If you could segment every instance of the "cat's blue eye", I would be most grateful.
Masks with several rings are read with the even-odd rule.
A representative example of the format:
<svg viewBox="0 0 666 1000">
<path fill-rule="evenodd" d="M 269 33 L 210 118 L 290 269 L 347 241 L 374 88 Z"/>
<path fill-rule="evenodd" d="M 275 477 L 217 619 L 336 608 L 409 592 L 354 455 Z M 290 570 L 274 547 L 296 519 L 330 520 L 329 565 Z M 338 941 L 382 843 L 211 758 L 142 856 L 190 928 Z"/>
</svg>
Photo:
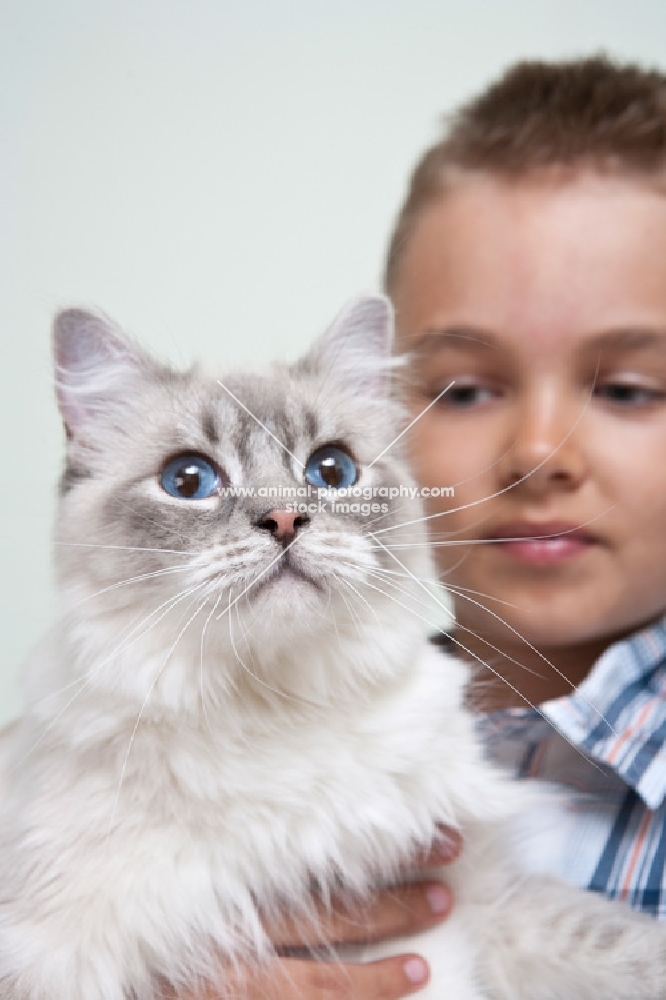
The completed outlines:
<svg viewBox="0 0 666 1000">
<path fill-rule="evenodd" d="M 161 474 L 160 482 L 163 489 L 172 496 L 180 499 L 191 500 L 205 499 L 215 494 L 221 485 L 220 475 L 211 462 L 200 455 L 194 454 L 184 454 L 174 458 L 166 465 Z"/>
<path fill-rule="evenodd" d="M 356 464 L 348 452 L 336 445 L 328 445 L 316 450 L 308 459 L 305 469 L 305 477 L 308 483 L 315 487 L 340 489 L 352 486 L 358 479 L 358 470 Z"/>
</svg>

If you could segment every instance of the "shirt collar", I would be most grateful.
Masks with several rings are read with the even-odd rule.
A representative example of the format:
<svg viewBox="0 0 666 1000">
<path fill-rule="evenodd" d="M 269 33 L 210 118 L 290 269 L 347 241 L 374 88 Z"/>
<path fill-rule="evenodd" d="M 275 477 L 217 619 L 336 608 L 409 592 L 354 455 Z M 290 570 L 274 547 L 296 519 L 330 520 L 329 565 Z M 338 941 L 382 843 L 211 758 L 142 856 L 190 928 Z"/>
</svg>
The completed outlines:
<svg viewBox="0 0 666 1000">
<path fill-rule="evenodd" d="M 666 797 L 666 615 L 661 620 L 610 646 L 601 656 L 584 680 L 572 694 L 540 705 L 540 711 L 565 737 L 584 751 L 586 755 L 614 770 L 641 798 L 649 809 L 657 809 Z"/>
</svg>

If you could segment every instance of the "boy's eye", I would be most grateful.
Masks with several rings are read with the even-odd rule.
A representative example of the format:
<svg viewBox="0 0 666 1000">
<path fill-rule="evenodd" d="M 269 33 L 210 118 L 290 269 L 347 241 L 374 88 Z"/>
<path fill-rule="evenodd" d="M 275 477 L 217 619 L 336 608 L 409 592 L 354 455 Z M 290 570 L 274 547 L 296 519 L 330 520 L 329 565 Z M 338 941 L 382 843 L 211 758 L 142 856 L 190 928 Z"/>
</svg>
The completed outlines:
<svg viewBox="0 0 666 1000">
<path fill-rule="evenodd" d="M 645 405 L 664 399 L 666 394 L 656 387 L 633 383 L 617 381 L 596 385 L 594 391 L 595 395 L 613 404 L 626 407 Z"/>
<path fill-rule="evenodd" d="M 471 383 L 466 384 L 456 379 L 456 382 L 441 399 L 439 405 L 458 408 L 469 408 L 483 404 L 495 399 L 498 394 L 497 390 L 483 384 Z M 435 396 L 441 390 L 437 388 L 434 393 Z"/>
</svg>

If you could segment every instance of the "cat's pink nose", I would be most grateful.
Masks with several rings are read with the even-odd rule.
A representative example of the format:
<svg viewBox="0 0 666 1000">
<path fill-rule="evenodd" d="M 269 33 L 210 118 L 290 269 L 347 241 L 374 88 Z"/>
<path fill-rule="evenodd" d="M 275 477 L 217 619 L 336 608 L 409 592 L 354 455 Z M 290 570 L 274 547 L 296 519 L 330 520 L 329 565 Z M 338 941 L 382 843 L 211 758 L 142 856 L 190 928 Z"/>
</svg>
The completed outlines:
<svg viewBox="0 0 666 1000">
<path fill-rule="evenodd" d="M 274 538 L 285 546 L 292 542 L 296 535 L 298 529 L 309 523 L 310 519 L 308 515 L 284 509 L 277 508 L 264 512 L 256 522 L 256 526 L 262 529 L 270 531 Z"/>
</svg>

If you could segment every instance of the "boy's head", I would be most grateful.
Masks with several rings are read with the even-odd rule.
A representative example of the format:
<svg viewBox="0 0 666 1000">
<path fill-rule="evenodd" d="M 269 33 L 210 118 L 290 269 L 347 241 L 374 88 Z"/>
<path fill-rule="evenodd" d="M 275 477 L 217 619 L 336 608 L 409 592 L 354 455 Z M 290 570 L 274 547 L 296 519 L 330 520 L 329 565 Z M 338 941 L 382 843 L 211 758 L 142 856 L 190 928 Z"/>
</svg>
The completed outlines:
<svg viewBox="0 0 666 1000">
<path fill-rule="evenodd" d="M 601 56 L 561 63 L 527 61 L 516 64 L 486 90 L 455 113 L 442 139 L 426 151 L 415 167 L 406 199 L 399 213 L 387 254 L 385 285 L 391 292 L 402 250 L 420 212 L 467 172 L 485 172 L 508 182 L 522 180 L 527 174 L 543 171 L 568 173 L 586 168 L 603 173 L 625 174 L 659 186 L 666 194 L 666 75 L 631 65 L 618 65 Z"/>
<path fill-rule="evenodd" d="M 480 605 L 487 605 L 578 682 L 611 637 L 628 632 L 666 610 L 666 193 L 666 79 L 593 59 L 576 64 L 518 67 L 455 118 L 450 135 L 421 162 L 393 242 L 388 272 L 401 346 L 412 353 L 414 411 L 418 413 L 453 379 L 456 385 L 415 423 L 411 443 L 417 475 L 424 487 L 455 486 L 455 497 L 430 500 L 431 529 L 444 581 L 460 588 L 455 605 L 460 623 L 525 662 L 527 649 Z M 566 691 L 556 683 L 533 692 L 535 700 Z M 487 659 L 489 648 L 475 645 Z"/>
</svg>

